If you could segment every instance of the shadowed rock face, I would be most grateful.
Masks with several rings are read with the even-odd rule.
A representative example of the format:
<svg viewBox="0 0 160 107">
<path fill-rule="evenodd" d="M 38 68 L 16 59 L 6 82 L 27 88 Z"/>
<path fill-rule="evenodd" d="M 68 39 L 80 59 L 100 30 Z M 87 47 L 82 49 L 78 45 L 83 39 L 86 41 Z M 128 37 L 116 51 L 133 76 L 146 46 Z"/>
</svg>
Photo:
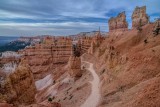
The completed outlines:
<svg viewBox="0 0 160 107">
<path fill-rule="evenodd" d="M 154 23 L 153 34 L 156 35 L 160 34 L 160 19 L 159 19 Z"/>
<path fill-rule="evenodd" d="M 146 13 L 146 6 L 142 6 L 144 7 L 136 7 L 132 15 L 132 28 L 135 28 L 139 26 L 143 26 L 147 24 L 148 22 L 149 24 L 149 17 Z"/>
<path fill-rule="evenodd" d="M 119 13 L 118 16 L 113 18 L 113 17 L 109 19 L 108 23 L 109 25 L 109 31 L 115 30 L 118 29 L 127 29 L 128 28 L 128 24 L 126 20 L 126 17 L 125 12 L 121 12 L 123 13 Z"/>
</svg>

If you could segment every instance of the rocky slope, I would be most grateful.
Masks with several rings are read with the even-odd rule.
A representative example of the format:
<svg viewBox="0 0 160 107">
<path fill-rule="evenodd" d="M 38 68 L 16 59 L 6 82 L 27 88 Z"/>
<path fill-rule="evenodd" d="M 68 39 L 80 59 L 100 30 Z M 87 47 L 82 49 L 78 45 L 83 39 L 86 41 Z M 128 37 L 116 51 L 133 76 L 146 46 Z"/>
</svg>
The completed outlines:
<svg viewBox="0 0 160 107">
<path fill-rule="evenodd" d="M 140 33 L 139 31 L 134 29 L 122 32 L 120 31 L 110 32 L 109 37 L 102 43 L 100 47 L 97 48 L 95 53 L 93 55 L 86 55 L 84 59 L 88 59 L 90 56 L 90 61 L 94 63 L 98 73 L 101 78 L 102 86 L 101 93 L 103 97 L 101 103 L 98 107 L 120 107 L 118 106 L 125 107 L 149 107 L 153 106 L 158 107 L 160 106 L 159 99 L 160 101 L 159 92 L 159 85 L 158 81 L 160 80 L 159 74 L 160 76 L 160 70 L 158 66 L 159 66 L 160 62 L 160 35 L 156 36 L 154 36 L 152 30 L 155 25 L 153 24 L 147 24 L 141 29 L 143 29 Z"/>
</svg>

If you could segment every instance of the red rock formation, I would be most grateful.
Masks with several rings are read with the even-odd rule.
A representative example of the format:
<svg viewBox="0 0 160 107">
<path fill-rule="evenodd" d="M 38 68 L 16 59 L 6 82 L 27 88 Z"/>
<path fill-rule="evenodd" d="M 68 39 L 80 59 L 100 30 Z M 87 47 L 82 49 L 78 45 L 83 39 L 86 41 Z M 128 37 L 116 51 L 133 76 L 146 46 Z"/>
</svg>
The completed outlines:
<svg viewBox="0 0 160 107">
<path fill-rule="evenodd" d="M 90 48 L 88 51 L 89 54 L 93 54 L 96 48 L 99 47 L 103 40 L 105 40 L 104 36 L 103 38 L 102 36 L 100 32 L 101 31 L 97 32 L 97 34 L 93 37 Z"/>
<path fill-rule="evenodd" d="M 88 37 L 86 36 L 82 38 L 81 38 L 78 43 L 81 47 L 82 50 L 81 51 L 82 54 L 86 52 L 87 52 L 87 51 L 91 46 L 92 41 L 92 37 Z"/>
<path fill-rule="evenodd" d="M 80 77 L 82 75 L 81 66 L 81 57 L 80 59 L 81 53 L 79 52 L 81 52 L 80 48 L 76 45 L 75 44 L 73 48 L 72 51 L 73 49 L 72 53 L 71 57 L 70 57 L 68 65 L 69 65 L 69 72 L 70 76 L 75 77 Z"/>
<path fill-rule="evenodd" d="M 115 31 L 109 34 L 112 35 L 108 37 L 94 53 L 93 52 L 94 57 L 91 56 L 90 62 L 93 62 L 97 71 L 102 81 L 102 102 L 99 107 L 146 107 L 155 106 L 159 107 L 160 105 L 159 89 L 160 73 L 160 68 L 157 66 L 160 64 L 159 60 L 160 46 L 160 36 L 153 37 L 155 36 L 152 33 L 152 29 L 154 26 L 154 24 L 146 24 L 148 25 L 144 26 L 140 36 L 138 32 L 138 34 L 137 35 L 137 30 L 135 29 L 122 32 L 116 31 Z M 89 59 L 89 55 L 85 55 L 87 56 L 83 59 Z M 100 51 L 98 50 L 102 50 L 103 54 L 99 55 Z M 147 40 L 147 44 L 145 41 L 143 40 Z"/>
<path fill-rule="evenodd" d="M 69 74 L 73 77 L 78 77 L 82 75 L 81 68 L 81 61 L 80 57 L 71 56 L 69 60 Z"/>
<path fill-rule="evenodd" d="M 146 13 L 146 6 L 140 7 L 137 6 L 134 11 L 132 15 L 132 28 L 138 28 L 136 27 L 147 25 L 145 24 L 149 23 L 149 17 Z"/>
<path fill-rule="evenodd" d="M 23 104 L 21 103 L 26 104 L 32 104 L 30 103 L 34 102 L 34 98 L 36 89 L 35 86 L 33 77 L 32 73 L 30 69 L 26 64 L 26 63 L 22 61 L 13 73 L 12 73 L 4 79 L 0 85 L 3 90 L 3 91 L 0 96 L 0 102 L 1 100 L 3 101 L 7 101 L 9 103 L 14 103 L 16 105 Z"/>
<path fill-rule="evenodd" d="M 109 31 L 115 30 L 118 29 L 127 29 L 128 28 L 128 24 L 126 20 L 126 17 L 125 12 L 121 12 L 123 13 L 119 13 L 117 17 L 113 18 L 113 17 L 109 19 L 108 23 L 109 25 Z"/>
<path fill-rule="evenodd" d="M 44 77 L 49 74 L 47 73 L 52 73 L 54 72 L 56 67 L 64 65 L 68 63 L 69 58 L 71 54 L 72 48 L 72 39 L 65 37 L 56 37 L 58 38 L 52 37 L 46 37 L 42 43 L 40 44 L 36 44 L 35 46 L 31 46 L 26 48 L 23 50 L 18 53 L 20 53 L 24 54 L 25 59 L 28 60 L 28 61 L 33 73 L 34 73 L 34 77 L 35 79 L 39 79 Z"/>
<path fill-rule="evenodd" d="M 54 40 L 54 37 L 48 36 L 44 38 L 43 43 L 46 44 L 52 44 Z"/>
</svg>

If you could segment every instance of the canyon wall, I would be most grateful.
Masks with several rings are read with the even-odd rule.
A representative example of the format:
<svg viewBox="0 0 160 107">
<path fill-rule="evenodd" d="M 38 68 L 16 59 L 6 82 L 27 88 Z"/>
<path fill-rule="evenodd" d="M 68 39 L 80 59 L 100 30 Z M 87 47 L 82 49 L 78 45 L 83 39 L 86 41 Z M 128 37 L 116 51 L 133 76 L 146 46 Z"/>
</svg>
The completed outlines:
<svg viewBox="0 0 160 107">
<path fill-rule="evenodd" d="M 59 38 L 51 37 L 47 37 L 39 44 L 34 45 L 36 46 L 31 46 L 27 47 L 23 50 L 19 51 L 19 53 L 23 54 L 25 59 L 28 60 L 30 66 L 34 74 L 34 78 L 37 79 L 43 78 L 44 77 L 50 73 L 54 72 L 55 68 L 59 66 L 61 66 L 67 64 L 68 61 L 70 56 L 71 56 L 72 46 L 72 40 L 71 38 L 63 37 L 57 37 Z"/>
<path fill-rule="evenodd" d="M 126 20 L 126 17 L 125 12 L 121 12 L 123 13 L 119 13 L 117 17 L 111 17 L 108 22 L 109 26 L 109 31 L 120 29 L 122 30 L 123 29 L 128 29 L 128 24 Z"/>
<path fill-rule="evenodd" d="M 101 35 L 100 31 L 98 32 L 94 35 L 91 37 L 89 37 L 85 36 L 87 37 L 82 37 L 78 42 L 78 43 L 81 48 L 81 54 L 88 53 L 92 54 L 94 50 L 94 48 L 99 46 L 102 42 L 104 39 L 105 41 L 105 37 Z"/>
<path fill-rule="evenodd" d="M 105 39 L 106 38 L 102 36 L 100 32 L 101 31 L 97 32 L 97 33 L 92 39 L 91 45 L 89 49 L 88 48 L 88 53 L 91 54 L 93 54 L 95 52 L 96 48 L 98 48 L 100 45 Z"/>
<path fill-rule="evenodd" d="M 149 17 L 146 12 L 146 6 L 140 7 L 137 6 L 134 11 L 132 15 L 132 28 L 138 28 L 136 27 L 147 25 L 145 24 L 149 23 Z"/>
<path fill-rule="evenodd" d="M 68 38 L 60 38 L 56 40 L 52 39 L 52 37 L 47 37 L 43 42 L 42 44 L 36 44 L 35 46 L 31 46 L 26 48 L 20 52 L 18 53 L 21 53 L 25 55 L 25 57 L 31 59 L 32 57 L 36 57 L 40 56 L 43 58 L 44 57 L 49 57 L 53 64 L 54 63 L 62 63 L 62 62 L 66 63 L 68 61 L 70 54 L 71 56 L 72 40 Z M 31 66 L 34 63 L 30 61 Z M 41 57 L 37 58 L 39 59 Z M 41 61 L 40 59 L 39 61 Z M 43 64 L 42 62 L 41 64 Z"/>
<path fill-rule="evenodd" d="M 82 51 L 81 49 L 81 52 L 83 55 L 86 51 L 87 53 L 87 51 L 91 46 L 92 41 L 92 37 L 84 37 L 80 39 L 78 43 L 81 47 Z"/>
</svg>

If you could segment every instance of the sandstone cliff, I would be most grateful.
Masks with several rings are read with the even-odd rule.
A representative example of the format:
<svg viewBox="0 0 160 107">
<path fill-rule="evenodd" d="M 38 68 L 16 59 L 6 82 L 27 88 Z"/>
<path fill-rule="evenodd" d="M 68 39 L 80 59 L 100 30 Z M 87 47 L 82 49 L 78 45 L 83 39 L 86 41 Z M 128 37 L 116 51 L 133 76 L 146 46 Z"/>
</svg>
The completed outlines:
<svg viewBox="0 0 160 107">
<path fill-rule="evenodd" d="M 25 49 L 20 51 L 19 53 L 23 54 L 25 59 L 29 61 L 28 62 L 34 75 L 35 80 L 36 79 L 40 79 L 44 77 L 49 74 L 54 72 L 56 67 L 64 66 L 68 61 L 71 54 L 72 44 L 72 39 L 65 37 L 61 37 L 57 38 L 53 37 L 46 37 L 41 44 L 37 44 L 34 46 L 26 47 Z"/>
</svg>

